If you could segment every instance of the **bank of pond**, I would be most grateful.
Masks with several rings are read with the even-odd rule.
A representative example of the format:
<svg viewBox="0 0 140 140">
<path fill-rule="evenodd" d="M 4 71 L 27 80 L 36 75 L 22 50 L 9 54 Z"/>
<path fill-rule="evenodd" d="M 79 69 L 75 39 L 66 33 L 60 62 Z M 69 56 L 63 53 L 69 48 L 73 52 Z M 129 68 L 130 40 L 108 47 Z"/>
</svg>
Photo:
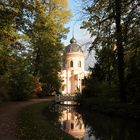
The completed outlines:
<svg viewBox="0 0 140 140">
<path fill-rule="evenodd" d="M 18 139 L 25 140 L 70 140 L 74 139 L 87 140 L 139 140 L 140 136 L 140 121 L 138 120 L 125 119 L 97 113 L 89 109 L 81 109 L 80 106 L 78 107 L 67 105 L 63 105 L 53 103 L 55 102 L 46 103 L 43 103 L 32 105 L 26 108 L 19 114 L 18 121 L 18 131 L 17 133 Z"/>
<path fill-rule="evenodd" d="M 96 97 L 93 97 L 89 98 L 82 98 L 80 101 L 81 107 L 79 107 L 85 110 L 95 111 L 98 112 L 114 117 L 118 117 L 126 119 L 126 118 L 134 120 L 140 120 L 140 103 L 122 103 L 118 101 L 113 101 L 115 100 L 109 99 Z"/>
</svg>

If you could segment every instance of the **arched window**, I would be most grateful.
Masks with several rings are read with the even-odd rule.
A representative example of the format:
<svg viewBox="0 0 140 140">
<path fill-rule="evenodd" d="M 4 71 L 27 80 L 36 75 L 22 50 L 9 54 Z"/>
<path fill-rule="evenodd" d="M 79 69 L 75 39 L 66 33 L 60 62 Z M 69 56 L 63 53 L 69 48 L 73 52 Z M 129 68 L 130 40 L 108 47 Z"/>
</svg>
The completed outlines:
<svg viewBox="0 0 140 140">
<path fill-rule="evenodd" d="M 71 124 L 71 128 L 73 131 L 74 127 L 74 124 L 72 122 Z"/>
<path fill-rule="evenodd" d="M 73 67 L 73 61 L 70 61 L 70 67 Z"/>
<path fill-rule="evenodd" d="M 78 62 L 78 67 L 81 67 L 81 61 Z"/>
</svg>

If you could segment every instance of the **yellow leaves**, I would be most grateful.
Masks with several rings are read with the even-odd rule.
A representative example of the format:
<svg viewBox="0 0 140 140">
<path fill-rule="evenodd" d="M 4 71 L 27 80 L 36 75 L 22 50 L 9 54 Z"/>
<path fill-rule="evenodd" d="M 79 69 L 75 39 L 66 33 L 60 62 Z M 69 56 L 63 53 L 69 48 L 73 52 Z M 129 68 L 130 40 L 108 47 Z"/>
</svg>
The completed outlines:
<svg viewBox="0 0 140 140">
<path fill-rule="evenodd" d="M 53 8 L 51 12 L 51 15 L 55 17 L 54 20 L 56 17 L 57 20 L 61 20 L 61 22 L 65 22 L 64 23 L 68 21 L 68 20 L 71 15 L 71 14 L 70 12 L 67 8 L 68 3 L 67 0 L 52 0 L 52 2 L 55 6 Z"/>
<path fill-rule="evenodd" d="M 61 5 L 65 7 L 67 7 L 68 3 L 67 0 L 52 0 L 52 3 Z"/>
<path fill-rule="evenodd" d="M 63 23 L 66 23 L 69 19 L 71 15 L 70 11 L 66 10 L 62 10 L 56 9 L 51 12 L 51 17 L 52 15 L 53 19 L 60 21 Z"/>
<path fill-rule="evenodd" d="M 34 5 L 34 7 L 37 13 L 42 14 L 43 14 L 45 9 L 44 5 L 43 5 L 38 1 L 36 1 Z"/>
<path fill-rule="evenodd" d="M 41 0 L 37 0 L 34 4 L 35 9 L 38 14 L 38 16 L 35 22 L 37 22 L 38 25 L 43 23 L 45 26 L 45 22 L 48 24 L 46 25 L 53 24 L 50 26 L 56 27 L 57 25 L 58 29 L 56 30 L 59 30 L 59 27 L 63 27 L 64 25 L 69 19 L 71 15 L 69 10 L 67 8 L 67 2 L 68 4 L 67 0 L 48 0 L 48 2 L 46 3 L 42 3 Z M 51 6 L 51 12 L 49 9 Z M 62 26 L 59 26 L 60 25 Z"/>
<path fill-rule="evenodd" d="M 40 93 L 42 90 L 42 84 L 40 83 L 38 78 L 36 77 L 34 77 L 34 88 L 33 92 L 36 94 Z"/>
</svg>

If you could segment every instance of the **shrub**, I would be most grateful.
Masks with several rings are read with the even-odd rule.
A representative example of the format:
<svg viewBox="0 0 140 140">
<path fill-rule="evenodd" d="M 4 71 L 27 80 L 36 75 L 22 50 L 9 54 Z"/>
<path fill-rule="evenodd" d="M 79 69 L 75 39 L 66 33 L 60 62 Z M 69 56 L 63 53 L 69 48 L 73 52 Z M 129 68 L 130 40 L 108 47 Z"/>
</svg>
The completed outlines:
<svg viewBox="0 0 140 140">
<path fill-rule="evenodd" d="M 13 73 L 12 74 L 10 77 L 9 83 L 10 91 L 9 89 L 9 94 L 12 100 L 26 100 L 32 96 L 33 88 L 33 76 L 30 74 L 25 70 L 19 69 L 21 70 L 16 71 Z"/>
<path fill-rule="evenodd" d="M 8 85 L 8 76 L 6 75 L 4 75 L 0 77 L 0 102 L 6 101 L 9 100 L 8 89 L 9 88 Z"/>
</svg>

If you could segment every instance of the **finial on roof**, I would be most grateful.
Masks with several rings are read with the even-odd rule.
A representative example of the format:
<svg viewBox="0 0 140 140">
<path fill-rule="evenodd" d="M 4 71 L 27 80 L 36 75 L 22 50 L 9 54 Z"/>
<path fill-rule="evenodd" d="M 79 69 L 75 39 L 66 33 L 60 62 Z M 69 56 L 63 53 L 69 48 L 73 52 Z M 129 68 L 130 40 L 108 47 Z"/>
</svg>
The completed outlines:
<svg viewBox="0 0 140 140">
<path fill-rule="evenodd" d="M 72 38 L 70 41 L 71 45 L 73 43 L 77 43 L 76 39 L 73 37 Z"/>
<path fill-rule="evenodd" d="M 74 37 L 74 27 L 73 25 L 72 33 L 72 37 Z"/>
</svg>

